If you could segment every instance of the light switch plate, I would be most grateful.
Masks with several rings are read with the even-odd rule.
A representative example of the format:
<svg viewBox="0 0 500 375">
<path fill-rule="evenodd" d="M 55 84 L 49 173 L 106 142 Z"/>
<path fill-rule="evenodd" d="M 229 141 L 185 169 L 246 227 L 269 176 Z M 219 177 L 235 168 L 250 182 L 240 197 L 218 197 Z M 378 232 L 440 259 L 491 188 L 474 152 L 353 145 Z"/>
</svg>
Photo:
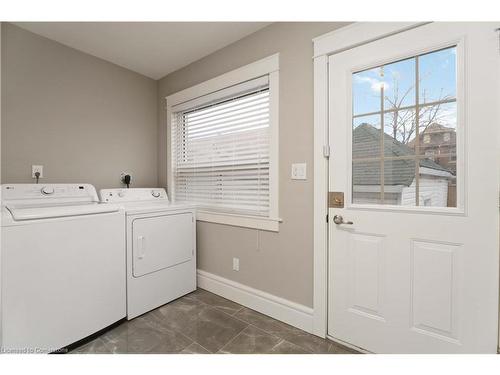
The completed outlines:
<svg viewBox="0 0 500 375">
<path fill-rule="evenodd" d="M 239 271 L 239 258 L 233 258 L 233 270 L 235 271 Z"/>
<path fill-rule="evenodd" d="M 36 178 L 35 173 L 37 172 L 41 173 L 40 174 L 39 178 L 43 178 L 43 165 L 32 165 L 32 177 L 33 179 Z"/>
<path fill-rule="evenodd" d="M 306 169 L 307 167 L 306 163 L 296 163 L 292 164 L 291 176 L 292 180 L 306 180 L 307 178 L 307 173 Z"/>
</svg>

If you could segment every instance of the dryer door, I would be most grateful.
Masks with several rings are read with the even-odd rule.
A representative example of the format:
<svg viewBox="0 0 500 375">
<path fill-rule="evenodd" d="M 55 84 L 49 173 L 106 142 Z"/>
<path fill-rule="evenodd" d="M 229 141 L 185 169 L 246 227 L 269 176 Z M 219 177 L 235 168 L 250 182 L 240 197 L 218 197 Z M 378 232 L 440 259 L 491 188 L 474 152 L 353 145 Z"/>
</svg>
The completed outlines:
<svg viewBox="0 0 500 375">
<path fill-rule="evenodd" d="M 179 214 L 173 214 L 144 218 L 140 218 L 133 220 L 132 226 L 133 242 L 133 276 L 138 277 L 191 260 L 194 255 L 194 232 L 193 217 L 192 213 L 183 213 Z"/>
</svg>

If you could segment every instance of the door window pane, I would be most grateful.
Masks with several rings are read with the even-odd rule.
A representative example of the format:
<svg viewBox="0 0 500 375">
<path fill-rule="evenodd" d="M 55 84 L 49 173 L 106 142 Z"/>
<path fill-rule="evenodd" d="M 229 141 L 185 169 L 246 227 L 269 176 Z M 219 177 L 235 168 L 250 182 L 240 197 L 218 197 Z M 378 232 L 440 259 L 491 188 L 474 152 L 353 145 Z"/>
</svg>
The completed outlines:
<svg viewBox="0 0 500 375">
<path fill-rule="evenodd" d="M 456 98 L 456 47 L 452 47 L 419 56 L 419 103 L 422 104 Z"/>
<path fill-rule="evenodd" d="M 421 179 L 421 192 L 428 188 L 428 182 L 432 179 L 436 179 L 430 174 L 439 175 L 447 179 L 448 185 L 448 190 L 445 195 L 437 186 L 435 191 L 440 191 L 443 198 L 437 201 L 435 198 L 430 200 L 430 206 L 437 206 L 443 204 L 445 197 L 447 197 L 445 207 L 456 207 L 456 186 L 457 166 L 456 162 L 457 144 L 456 123 L 457 119 L 456 102 L 433 105 L 431 110 L 426 106 L 422 107 L 421 112 L 419 136 L 418 155 L 424 157 L 423 162 L 425 165 L 421 172 L 426 172 Z M 420 196 L 420 203 L 427 199 L 425 194 Z"/>
<path fill-rule="evenodd" d="M 390 157 L 407 156 L 415 154 L 414 147 L 416 132 L 416 112 L 415 108 L 409 108 L 411 109 L 397 110 L 384 113 L 384 144 L 385 156 Z"/>
<path fill-rule="evenodd" d="M 415 178 L 415 172 L 416 164 L 415 159 L 406 159 L 401 158 L 390 160 L 384 160 L 383 165 L 383 173 L 381 167 L 382 165 L 380 161 L 353 161 L 353 203 L 360 204 L 375 204 L 415 206 L 416 193 Z M 380 183 L 383 179 L 384 183 Z"/>
<path fill-rule="evenodd" d="M 353 73 L 352 79 L 353 99 L 353 114 L 355 115 L 363 113 L 363 114 L 380 111 L 381 103 L 381 89 L 386 83 L 381 75 L 381 72 L 379 68 Z"/>
<path fill-rule="evenodd" d="M 384 94 L 384 109 L 387 110 L 395 108 L 404 108 L 410 106 L 414 106 L 416 98 L 415 87 L 416 76 L 415 71 L 415 58 L 408 59 L 389 64 L 383 66 L 384 79 L 386 83 Z"/>
<path fill-rule="evenodd" d="M 352 169 L 352 202 L 358 204 L 376 204 L 410 206 L 456 207 L 457 144 L 456 65 L 456 47 L 450 47 L 370 69 L 353 74 Z"/>
<path fill-rule="evenodd" d="M 380 150 L 381 144 L 378 135 L 380 132 L 380 126 L 381 120 L 380 115 L 373 115 L 371 116 L 363 116 L 353 119 L 353 149 L 352 154 L 354 159 L 378 158 L 380 154 Z"/>
<path fill-rule="evenodd" d="M 352 197 L 353 203 L 360 204 L 382 204 L 381 193 L 381 163 L 378 161 L 357 161 L 353 160 L 352 171 L 353 188 Z"/>
</svg>

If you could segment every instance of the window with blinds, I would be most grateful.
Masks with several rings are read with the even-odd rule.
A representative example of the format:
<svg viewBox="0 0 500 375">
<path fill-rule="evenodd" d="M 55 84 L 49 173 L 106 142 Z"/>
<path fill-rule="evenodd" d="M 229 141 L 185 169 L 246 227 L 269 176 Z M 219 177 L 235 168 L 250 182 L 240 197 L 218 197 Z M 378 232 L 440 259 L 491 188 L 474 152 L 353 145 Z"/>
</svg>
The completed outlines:
<svg viewBox="0 0 500 375">
<path fill-rule="evenodd" d="M 195 99 L 172 108 L 172 162 L 174 182 L 175 201 L 197 202 L 202 208 L 222 212 L 262 216 L 269 216 L 270 204 L 270 103 L 269 82 L 266 76 Z"/>
</svg>

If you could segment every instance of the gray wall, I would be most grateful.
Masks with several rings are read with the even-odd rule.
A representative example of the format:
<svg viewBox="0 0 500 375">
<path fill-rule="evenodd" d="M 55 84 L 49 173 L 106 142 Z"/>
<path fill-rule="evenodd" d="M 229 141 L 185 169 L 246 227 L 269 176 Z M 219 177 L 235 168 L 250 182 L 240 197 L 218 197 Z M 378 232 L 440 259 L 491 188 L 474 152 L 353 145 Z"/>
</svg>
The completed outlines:
<svg viewBox="0 0 500 375">
<path fill-rule="evenodd" d="M 164 77 L 159 84 L 159 181 L 161 186 L 166 186 L 168 128 L 166 130 L 165 97 L 176 92 L 275 53 L 280 52 L 280 164 L 279 193 L 280 215 L 283 219 L 279 233 L 260 231 L 209 223 L 198 223 L 198 268 L 307 306 L 312 306 L 313 298 L 313 183 L 312 179 L 313 163 L 313 51 L 312 38 L 345 25 L 340 23 L 275 23 L 188 66 Z M 291 181 L 290 176 L 291 162 L 307 162 L 308 181 Z M 232 257 L 240 257 L 240 272 L 232 271 Z"/>
<path fill-rule="evenodd" d="M 283 219 L 279 233 L 275 233 L 200 222 L 198 229 L 199 268 L 218 275 L 308 306 L 312 306 L 313 292 L 313 102 L 312 38 L 345 25 L 338 23 L 281 23 L 273 24 L 180 70 L 169 75 L 158 82 L 36 35 L 5 22 L 2 26 L 2 115 L 2 183 L 31 182 L 31 164 L 44 164 L 45 182 L 88 182 L 100 187 L 119 186 L 119 174 L 123 169 L 132 173 L 136 187 L 157 185 L 166 186 L 167 152 L 167 135 L 164 98 L 168 95 L 275 53 L 280 52 L 280 215 Z M 290 181 L 291 162 L 308 162 L 308 181 Z M 232 257 L 240 257 L 240 272 L 232 271 Z"/>
<path fill-rule="evenodd" d="M 45 182 L 85 182 L 94 184 L 96 188 L 120 186 L 119 175 L 122 170 L 132 173 L 134 187 L 157 186 L 157 123 L 157 81 L 148 78 L 87 54 L 80 52 L 7 23 L 2 24 L 2 70 L 1 74 L 2 114 L 1 174 L 3 183 L 31 183 L 31 164 L 44 164 Z"/>
</svg>

